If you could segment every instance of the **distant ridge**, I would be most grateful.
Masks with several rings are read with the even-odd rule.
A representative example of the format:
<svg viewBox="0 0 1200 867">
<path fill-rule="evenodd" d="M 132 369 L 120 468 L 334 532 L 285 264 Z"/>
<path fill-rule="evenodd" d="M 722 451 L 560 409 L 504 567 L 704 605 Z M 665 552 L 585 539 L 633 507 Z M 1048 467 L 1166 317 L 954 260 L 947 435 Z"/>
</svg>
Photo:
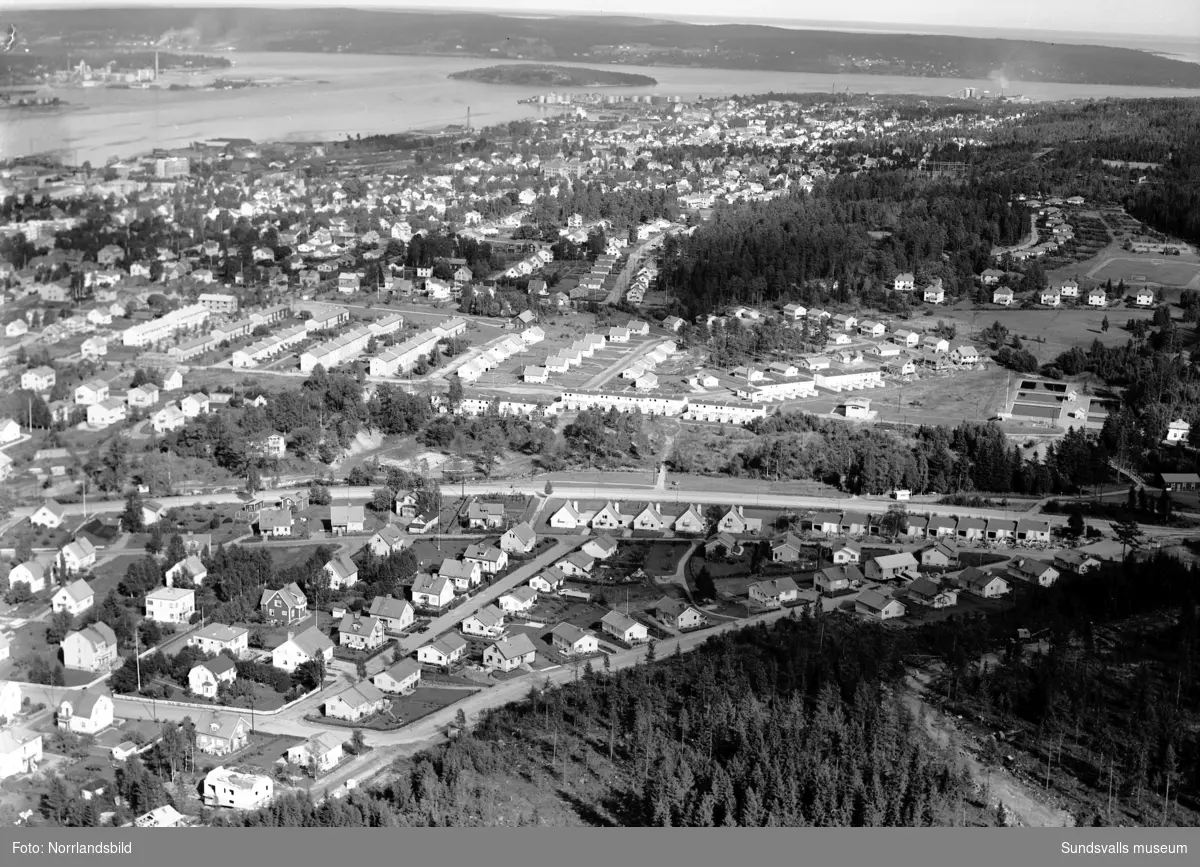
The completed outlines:
<svg viewBox="0 0 1200 867">
<path fill-rule="evenodd" d="M 1200 65 L 1130 48 L 960 36 L 801 30 L 755 24 L 692 24 L 668 21 L 588 16 L 530 18 L 492 14 L 332 9 L 222 8 L 103 8 L 13 11 L 7 16 L 22 32 L 35 53 L 40 45 L 117 47 L 154 42 L 195 50 L 240 50 L 465 56 L 539 63 L 630 64 L 837 74 L 868 74 L 1130 86 L 1150 86 L 1200 89 Z"/>
</svg>

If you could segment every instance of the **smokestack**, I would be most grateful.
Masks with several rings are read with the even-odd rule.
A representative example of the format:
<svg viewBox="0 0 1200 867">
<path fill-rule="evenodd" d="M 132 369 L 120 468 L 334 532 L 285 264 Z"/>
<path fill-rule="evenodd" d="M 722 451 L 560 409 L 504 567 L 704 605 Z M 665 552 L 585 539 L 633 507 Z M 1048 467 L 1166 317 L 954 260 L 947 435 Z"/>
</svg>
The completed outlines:
<svg viewBox="0 0 1200 867">
<path fill-rule="evenodd" d="M 154 78 L 156 82 L 159 78 L 159 53 L 157 49 L 155 52 L 155 71 Z"/>
</svg>

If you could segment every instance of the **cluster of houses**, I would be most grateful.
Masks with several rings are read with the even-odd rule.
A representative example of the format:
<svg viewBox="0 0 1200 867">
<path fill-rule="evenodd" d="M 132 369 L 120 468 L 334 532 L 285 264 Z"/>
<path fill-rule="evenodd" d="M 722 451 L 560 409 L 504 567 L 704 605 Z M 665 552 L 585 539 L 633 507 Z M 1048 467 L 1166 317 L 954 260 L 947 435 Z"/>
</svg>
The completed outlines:
<svg viewBox="0 0 1200 867">
<path fill-rule="evenodd" d="M 537 325 L 530 325 L 522 330 L 519 335 L 500 338 L 478 355 L 461 365 L 456 372 L 459 379 L 465 382 L 475 382 L 485 373 L 497 368 L 506 360 L 521 353 L 526 349 L 545 340 L 545 331 Z"/>
</svg>

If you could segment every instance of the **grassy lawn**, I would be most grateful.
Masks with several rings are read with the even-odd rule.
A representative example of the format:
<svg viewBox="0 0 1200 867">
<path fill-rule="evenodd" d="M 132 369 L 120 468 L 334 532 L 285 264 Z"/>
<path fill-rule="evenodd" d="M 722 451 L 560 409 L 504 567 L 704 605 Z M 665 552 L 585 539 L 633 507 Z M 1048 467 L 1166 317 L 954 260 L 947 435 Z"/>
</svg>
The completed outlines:
<svg viewBox="0 0 1200 867">
<path fill-rule="evenodd" d="M 296 736 L 268 734 L 256 731 L 249 736 L 247 746 L 241 751 L 222 758 L 222 763 L 228 766 L 238 766 L 272 775 L 277 767 L 276 762 L 285 755 L 288 749 L 305 739 Z"/>
<path fill-rule="evenodd" d="M 119 554 L 94 568 L 88 581 L 93 590 L 97 604 L 105 598 L 111 590 L 116 588 L 125 575 L 132 563 L 147 556 L 143 550 L 136 553 Z"/>
<path fill-rule="evenodd" d="M 689 549 L 690 541 L 681 542 L 655 542 L 650 544 L 644 563 L 644 569 L 650 576 L 673 576 L 676 572 L 685 555 Z"/>
<path fill-rule="evenodd" d="M 422 686 L 413 691 L 412 695 L 398 697 L 392 701 L 392 714 L 402 724 L 408 724 L 450 705 L 469 697 L 474 691 L 462 689 L 447 689 Z"/>
<path fill-rule="evenodd" d="M 23 538 L 28 538 L 33 549 L 46 548 L 59 549 L 71 541 L 72 536 L 66 525 L 53 529 L 32 525 L 27 517 L 11 527 L 0 536 L 0 547 L 13 547 Z"/>
<path fill-rule="evenodd" d="M 714 580 L 745 577 L 749 576 L 752 554 L 749 545 L 743 545 L 740 554 L 730 557 L 707 560 L 695 554 L 689 559 L 688 564 L 689 573 L 693 575 L 698 574 L 702 568 L 707 568 L 710 575 Z"/>
</svg>

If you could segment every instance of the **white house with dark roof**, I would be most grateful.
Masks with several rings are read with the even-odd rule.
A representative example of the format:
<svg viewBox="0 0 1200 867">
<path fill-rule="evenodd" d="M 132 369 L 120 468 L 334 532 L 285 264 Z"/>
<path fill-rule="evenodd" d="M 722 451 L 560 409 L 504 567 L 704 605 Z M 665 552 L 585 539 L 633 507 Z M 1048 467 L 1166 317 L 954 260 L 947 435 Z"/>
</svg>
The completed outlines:
<svg viewBox="0 0 1200 867">
<path fill-rule="evenodd" d="M 8 577 L 10 587 L 18 583 L 24 583 L 29 586 L 30 592 L 35 594 L 43 592 L 46 588 L 46 567 L 36 561 L 31 560 L 14 566 L 9 572 Z"/>
<path fill-rule="evenodd" d="M 344 756 L 343 739 L 333 732 L 321 732 L 310 737 L 306 740 L 289 748 L 286 755 L 287 761 L 291 764 L 303 767 L 315 766 L 318 772 L 328 771 L 339 764 Z"/>
<path fill-rule="evenodd" d="M 352 586 L 358 582 L 358 567 L 346 553 L 338 553 L 323 568 L 329 580 L 330 589 L 339 590 Z"/>
<path fill-rule="evenodd" d="M 454 583 L 448 575 L 436 575 L 427 573 L 419 575 L 413 585 L 412 592 L 414 604 L 428 608 L 440 609 L 450 604 L 454 597 Z"/>
<path fill-rule="evenodd" d="M 199 556 L 191 554 L 168 569 L 164 575 L 167 587 L 172 587 L 186 575 L 194 586 L 198 587 L 202 585 L 207 576 L 207 569 Z"/>
<path fill-rule="evenodd" d="M 508 564 L 508 553 L 495 545 L 487 545 L 475 543 L 469 546 L 463 554 L 463 561 L 469 563 L 477 563 L 482 574 L 494 575 L 504 570 Z"/>
<path fill-rule="evenodd" d="M 61 644 L 64 666 L 71 669 L 94 672 L 108 672 L 117 661 L 117 641 L 114 631 L 104 622 L 97 622 L 81 630 L 69 632 Z"/>
<path fill-rule="evenodd" d="M 64 572 L 69 575 L 85 571 L 95 565 L 96 559 L 96 549 L 88 539 L 82 536 L 67 545 L 60 551 L 59 560 Z"/>
<path fill-rule="evenodd" d="M 461 624 L 461 629 L 465 634 L 487 638 L 495 638 L 503 634 L 505 630 L 505 623 L 504 612 L 495 605 L 487 605 L 465 618 Z"/>
<path fill-rule="evenodd" d="M 585 523 L 575 503 L 566 501 L 550 518 L 549 523 L 552 528 L 559 529 L 577 529 Z"/>
<path fill-rule="evenodd" d="M 415 618 L 415 611 L 411 603 L 406 600 L 387 595 L 374 597 L 368 610 L 370 616 L 378 619 L 383 625 L 385 632 L 392 634 L 399 634 L 412 625 Z"/>
<path fill-rule="evenodd" d="M 31 525 L 54 529 L 59 527 L 65 522 L 66 510 L 64 506 L 53 499 L 45 501 L 29 518 Z"/>
<path fill-rule="evenodd" d="M 373 684 L 383 692 L 394 694 L 405 694 L 410 692 L 420 685 L 421 677 L 421 669 L 419 664 L 415 659 L 406 658 L 397 661 L 388 668 L 376 674 L 372 679 Z"/>
<path fill-rule="evenodd" d="M 374 715 L 382 711 L 389 703 L 387 698 L 379 688 L 369 681 L 362 681 L 349 687 L 326 701 L 324 705 L 324 714 L 330 718 L 352 721 L 357 721 Z"/>
<path fill-rule="evenodd" d="M 334 643 L 314 626 L 298 634 L 289 630 L 286 639 L 271 652 L 273 666 L 289 673 L 293 673 L 299 665 L 321 658 L 327 663 L 332 662 Z"/>
<path fill-rule="evenodd" d="M 236 662 L 228 656 L 218 655 L 212 659 L 198 663 L 192 667 L 188 674 L 188 681 L 189 689 L 193 694 L 211 699 L 215 699 L 222 683 L 233 683 L 237 677 Z"/>
<path fill-rule="evenodd" d="M 385 634 L 385 630 L 382 622 L 377 618 L 370 616 L 365 616 L 352 612 L 347 612 L 343 617 L 339 625 L 339 644 L 344 647 L 348 647 L 353 650 L 373 650 L 383 645 Z"/>
<path fill-rule="evenodd" d="M 644 642 L 648 640 L 648 630 L 646 626 L 617 611 L 613 610 L 605 614 L 601 620 L 601 627 L 605 633 L 630 645 Z"/>
<path fill-rule="evenodd" d="M 556 625 L 551 632 L 551 641 L 554 649 L 565 656 L 580 656 L 598 652 L 598 640 L 595 635 L 568 622 L 564 622 Z"/>
<path fill-rule="evenodd" d="M 501 610 L 507 613 L 522 613 L 530 611 L 537 602 L 537 590 L 530 585 L 524 585 L 500 596 L 497 602 Z"/>
<path fill-rule="evenodd" d="M 906 606 L 898 599 L 882 594 L 877 591 L 868 589 L 861 592 L 855 601 L 855 608 L 858 613 L 881 621 L 904 616 L 907 611 Z"/>
<path fill-rule="evenodd" d="M 196 748 L 207 755 L 226 755 L 242 748 L 247 744 L 250 731 L 250 725 L 242 715 L 219 713 L 214 711 L 200 717 L 196 722 Z"/>
<path fill-rule="evenodd" d="M 418 662 L 437 666 L 446 667 L 461 659 L 468 646 L 468 642 L 460 635 L 456 633 L 451 633 L 418 648 Z"/>
<path fill-rule="evenodd" d="M 59 703 L 56 715 L 56 722 L 59 729 L 78 734 L 97 734 L 113 725 L 114 717 L 114 707 L 112 699 L 108 694 L 95 689 L 87 689 L 80 692 L 72 692 Z"/>
<path fill-rule="evenodd" d="M 752 583 L 748 589 L 748 595 L 751 600 L 767 608 L 778 608 L 785 604 L 797 601 L 799 597 L 799 589 L 794 580 L 794 579 L 787 577 Z"/>
<path fill-rule="evenodd" d="M 524 664 L 530 664 L 536 659 L 536 648 L 527 634 L 521 633 L 495 641 L 484 650 L 483 661 L 485 668 L 506 672 L 514 670 Z"/>
<path fill-rule="evenodd" d="M 62 586 L 56 591 L 51 600 L 52 610 L 56 613 L 64 612 L 76 617 L 93 606 L 94 602 L 94 592 L 88 584 L 80 578 Z"/>
<path fill-rule="evenodd" d="M 525 554 L 531 552 L 536 545 L 537 537 L 531 526 L 526 522 L 521 522 L 508 530 L 500 537 L 499 546 L 502 551 L 511 554 Z"/>
</svg>

